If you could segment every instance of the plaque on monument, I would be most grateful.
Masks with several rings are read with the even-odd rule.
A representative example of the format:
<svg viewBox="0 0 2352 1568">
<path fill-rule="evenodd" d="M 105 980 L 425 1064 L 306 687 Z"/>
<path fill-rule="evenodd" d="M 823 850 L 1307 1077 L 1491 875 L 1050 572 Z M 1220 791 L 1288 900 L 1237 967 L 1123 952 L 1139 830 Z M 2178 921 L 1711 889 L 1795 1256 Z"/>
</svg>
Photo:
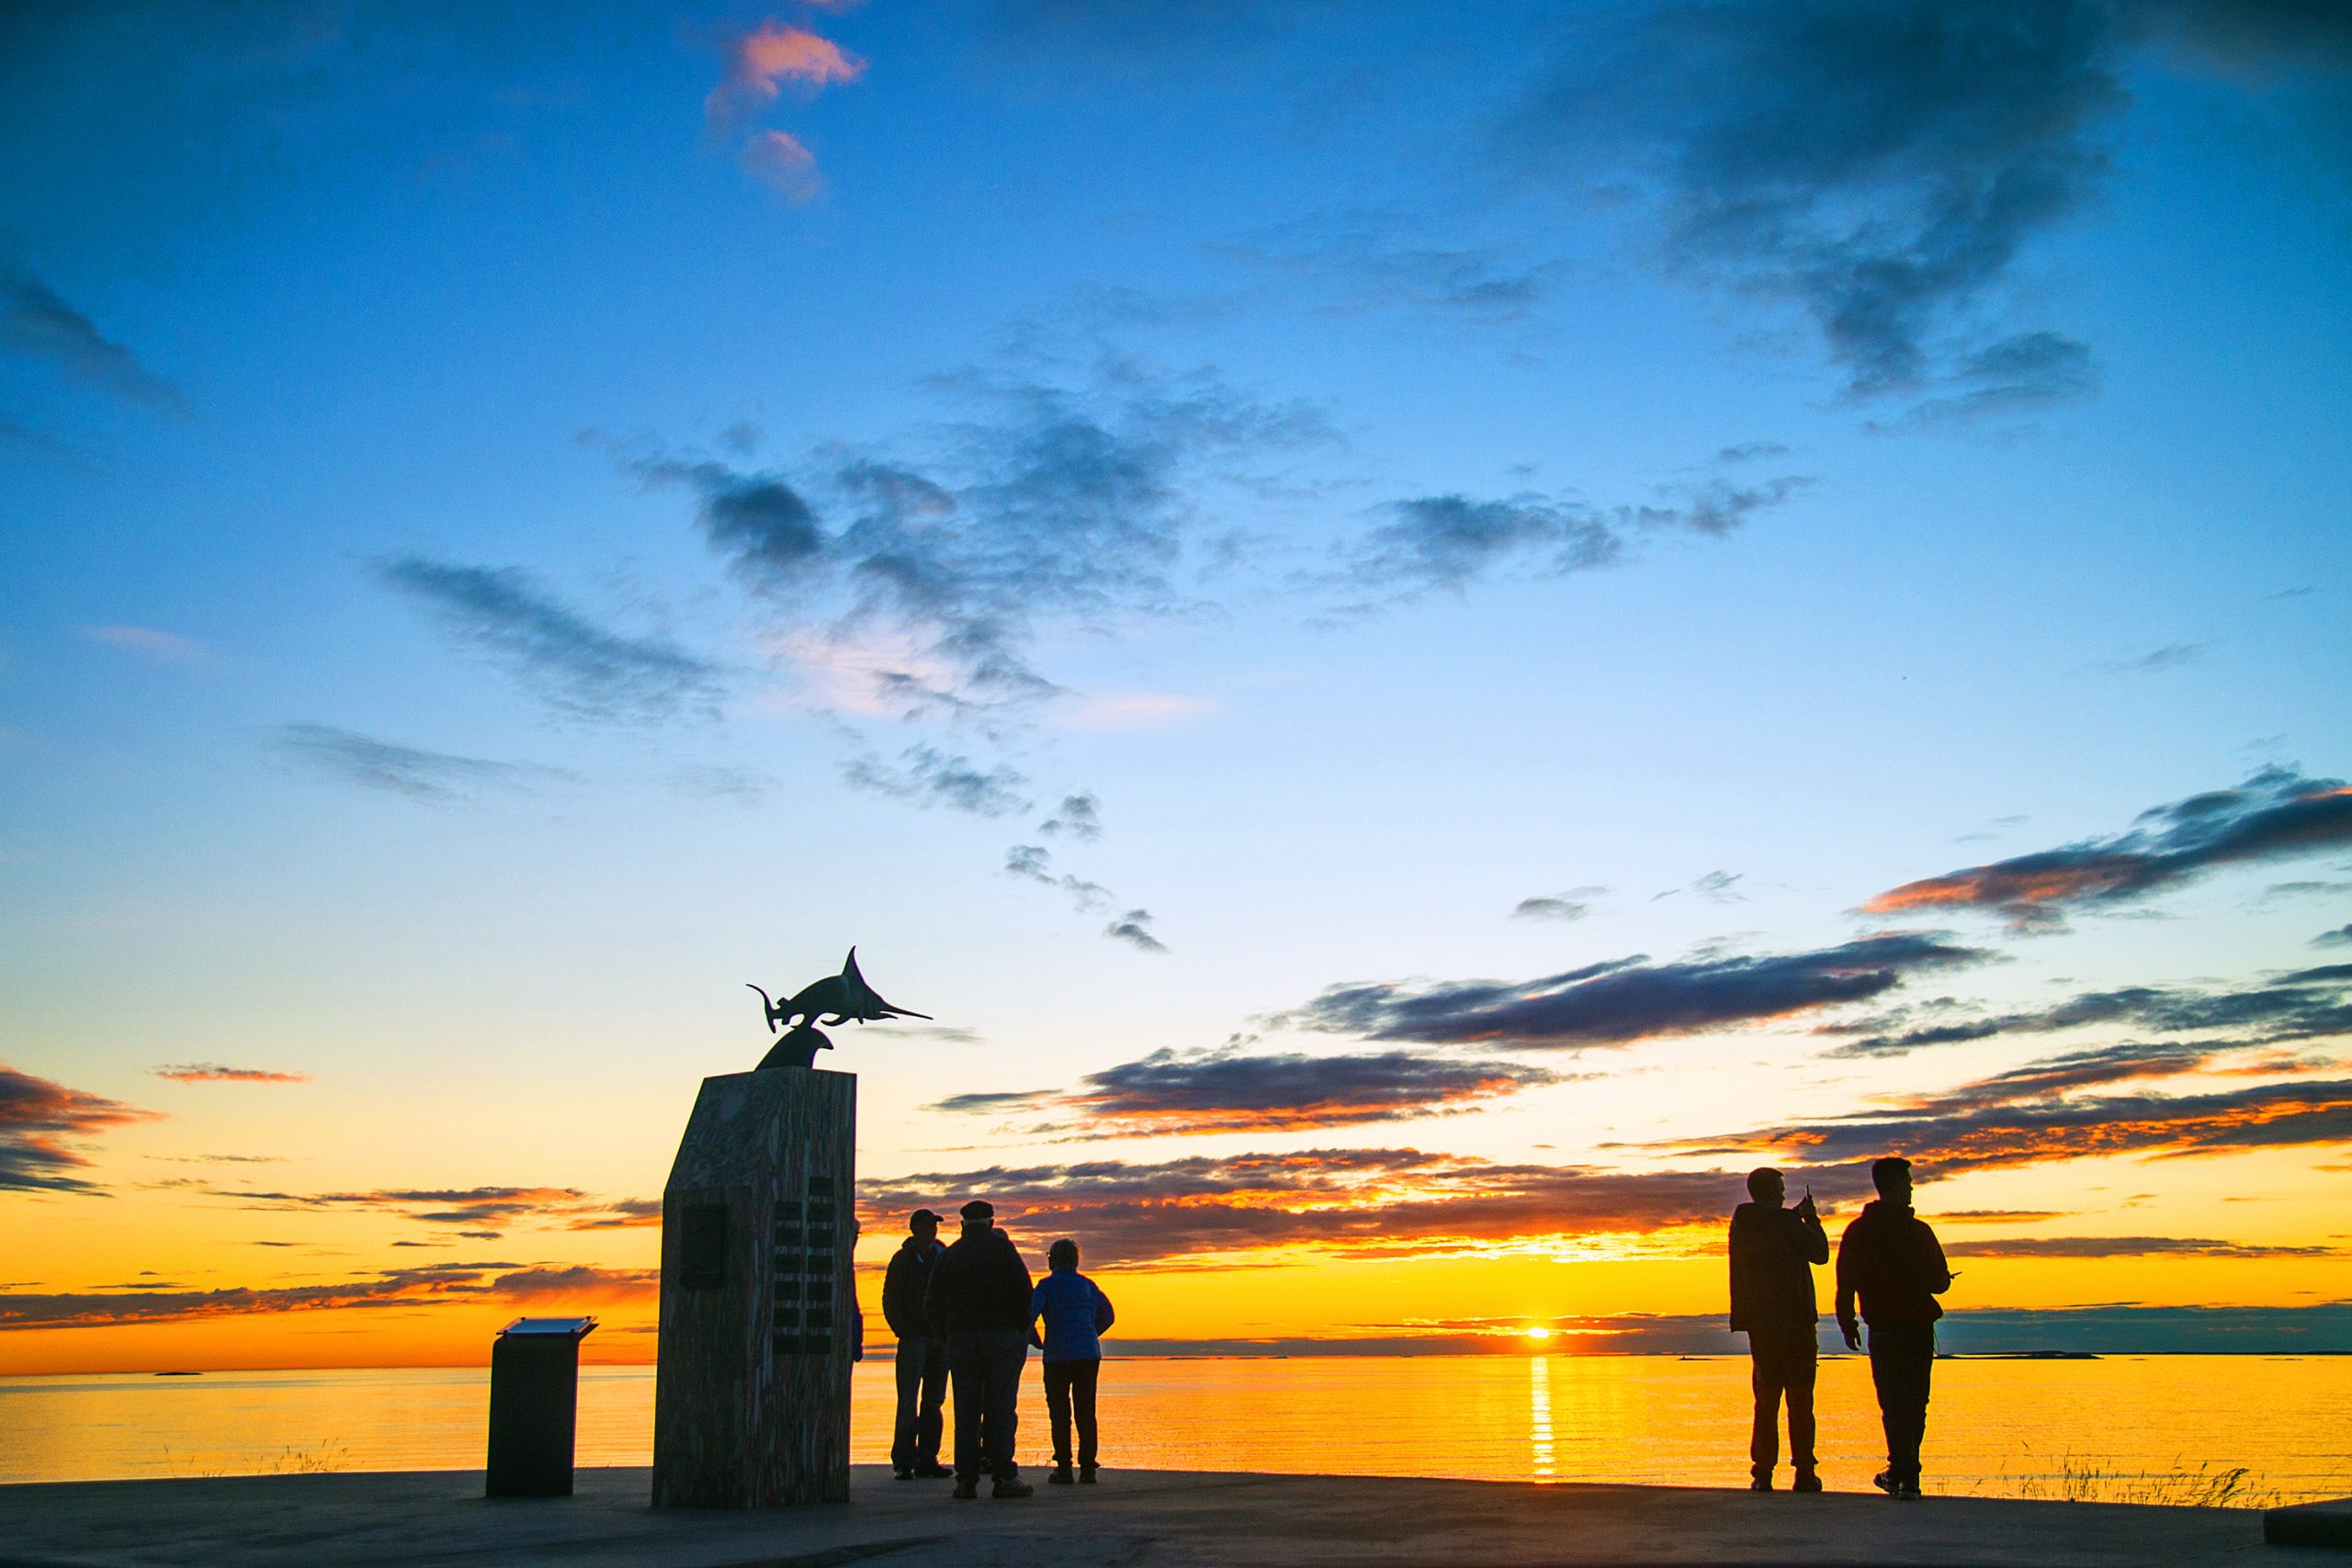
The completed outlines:
<svg viewBox="0 0 2352 1568">
<path fill-rule="evenodd" d="M 858 1317 L 853 1276 L 855 1077 L 810 1065 L 831 1043 L 815 1025 L 923 1016 L 890 1007 L 864 983 L 853 951 L 843 970 L 777 1004 L 761 993 L 770 1031 L 790 1024 L 755 1071 L 708 1077 L 703 1081 L 664 1193 L 653 1477 L 654 1505 L 741 1508 L 847 1499 L 850 1368 L 857 1348 Z"/>
</svg>

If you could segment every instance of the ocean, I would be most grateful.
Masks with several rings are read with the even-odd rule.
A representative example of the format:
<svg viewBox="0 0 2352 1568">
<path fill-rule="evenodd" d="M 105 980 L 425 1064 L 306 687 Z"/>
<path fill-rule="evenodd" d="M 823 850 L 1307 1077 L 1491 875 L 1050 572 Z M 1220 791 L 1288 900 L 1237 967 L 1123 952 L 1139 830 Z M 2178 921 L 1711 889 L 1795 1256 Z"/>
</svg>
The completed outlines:
<svg viewBox="0 0 2352 1568">
<path fill-rule="evenodd" d="M 1745 1358 L 1551 1356 L 1111 1359 L 1101 1379 L 1104 1466 L 1736 1486 L 1746 1483 L 1747 1402 Z M 1978 1495 L 2262 1506 L 2352 1494 L 2352 1357 L 2153 1356 L 2056 1361 L 1959 1359 L 1938 1363 L 1927 1447 L 1928 1490 Z M 182 1377 L 121 1374 L 0 1378 L 0 1482 L 481 1467 L 489 1393 L 486 1368 L 221 1372 Z M 582 1370 L 578 1461 L 584 1466 L 650 1464 L 653 1368 L 595 1366 Z M 1865 1360 L 1826 1359 L 1818 1394 L 1823 1475 L 1832 1490 L 1865 1490 L 1883 1456 Z M 862 1363 L 854 1384 L 853 1451 L 860 1462 L 888 1460 L 893 1394 L 889 1361 Z M 1046 1463 L 1050 1443 L 1035 1365 L 1023 1383 L 1018 1454 L 1024 1465 Z"/>
</svg>

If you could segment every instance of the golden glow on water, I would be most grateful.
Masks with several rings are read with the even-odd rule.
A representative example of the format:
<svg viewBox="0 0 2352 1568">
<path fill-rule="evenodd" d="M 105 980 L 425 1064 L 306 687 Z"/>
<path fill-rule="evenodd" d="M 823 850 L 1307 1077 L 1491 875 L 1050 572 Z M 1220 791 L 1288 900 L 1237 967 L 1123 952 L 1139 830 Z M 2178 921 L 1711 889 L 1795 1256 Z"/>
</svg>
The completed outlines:
<svg viewBox="0 0 2352 1568">
<path fill-rule="evenodd" d="M 1503 1356 L 1109 1360 L 1101 1385 L 1103 1455 L 1107 1466 L 1737 1486 L 1747 1480 L 1747 1376 L 1744 1358 Z M 2156 1357 L 2064 1362 L 1939 1361 L 1928 1440 L 1929 1489 L 2007 1495 L 2059 1494 L 2067 1468 L 2114 1480 L 2248 1469 L 2245 1504 L 2352 1494 L 2352 1358 Z M 0 1481 L 479 1466 L 483 1447 L 488 1382 L 479 1368 L 222 1373 L 182 1380 L 125 1375 L 0 1379 Z M 583 1369 L 578 1458 L 584 1466 L 648 1464 L 654 1377 L 650 1367 Z M 1882 1456 L 1866 1362 L 1843 1357 L 1824 1361 L 1818 1399 L 1823 1473 L 1833 1490 L 1864 1490 Z M 887 1460 L 893 1393 L 888 1361 L 860 1365 L 854 1386 L 853 1456 L 863 1463 Z M 1034 1368 L 1023 1382 L 1019 1450 L 1024 1463 L 1040 1463 L 1048 1446 L 1041 1387 Z"/>
</svg>

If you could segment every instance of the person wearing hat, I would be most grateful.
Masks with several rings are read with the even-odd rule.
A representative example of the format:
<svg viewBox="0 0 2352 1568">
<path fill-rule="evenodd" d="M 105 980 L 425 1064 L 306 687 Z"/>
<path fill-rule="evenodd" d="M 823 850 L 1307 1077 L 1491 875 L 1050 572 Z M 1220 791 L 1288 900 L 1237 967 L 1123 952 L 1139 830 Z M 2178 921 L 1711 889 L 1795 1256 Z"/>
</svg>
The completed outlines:
<svg viewBox="0 0 2352 1568">
<path fill-rule="evenodd" d="M 933 1270 L 945 1248 L 937 1236 L 940 1216 L 928 1209 L 918 1209 L 909 1217 L 909 1235 L 888 1265 L 881 1296 L 886 1323 L 898 1340 L 895 1365 L 897 1408 L 891 1461 L 897 1480 L 944 1477 L 953 1472 L 938 1461 L 943 1432 L 942 1410 L 948 1379 L 945 1342 L 932 1332 L 925 1313 L 925 1298 Z"/>
<path fill-rule="evenodd" d="M 1021 1482 L 1014 1458 L 1017 1393 L 1027 1355 L 1032 1298 L 1031 1276 L 1010 1237 L 994 1227 L 992 1204 L 977 1199 L 961 1206 L 962 1235 L 935 1263 L 927 1290 L 925 1315 L 931 1331 L 944 1339 L 954 1399 L 954 1497 L 977 1498 L 978 1477 L 984 1468 L 992 1477 L 994 1498 L 1030 1497 L 1035 1489 Z"/>
</svg>

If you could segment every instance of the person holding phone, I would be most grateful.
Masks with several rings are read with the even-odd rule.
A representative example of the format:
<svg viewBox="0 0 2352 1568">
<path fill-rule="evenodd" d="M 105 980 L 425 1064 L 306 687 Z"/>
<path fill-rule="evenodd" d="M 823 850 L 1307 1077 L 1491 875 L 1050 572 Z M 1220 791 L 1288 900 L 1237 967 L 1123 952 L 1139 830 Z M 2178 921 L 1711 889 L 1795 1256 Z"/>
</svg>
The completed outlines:
<svg viewBox="0 0 2352 1568">
<path fill-rule="evenodd" d="M 1816 1465 L 1814 1396 L 1817 1370 L 1817 1303 L 1811 1267 L 1829 1261 L 1828 1242 L 1809 1191 L 1796 1206 L 1784 1208 L 1785 1180 L 1777 1169 L 1758 1168 L 1747 1178 L 1750 1201 L 1736 1207 L 1729 1230 L 1731 1328 L 1749 1335 L 1754 1406 L 1750 1448 L 1752 1491 L 1771 1491 L 1778 1460 L 1780 1411 L 1785 1402 L 1795 1492 L 1821 1492 Z"/>
</svg>

